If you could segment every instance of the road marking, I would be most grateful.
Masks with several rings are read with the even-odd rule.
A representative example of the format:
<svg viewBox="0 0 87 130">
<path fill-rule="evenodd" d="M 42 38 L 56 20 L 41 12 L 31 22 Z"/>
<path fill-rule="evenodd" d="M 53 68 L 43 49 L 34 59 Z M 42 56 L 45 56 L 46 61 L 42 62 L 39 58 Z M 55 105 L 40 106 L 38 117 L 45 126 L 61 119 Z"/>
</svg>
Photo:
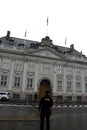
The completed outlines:
<svg viewBox="0 0 87 130">
<path fill-rule="evenodd" d="M 84 107 L 87 107 L 87 105 L 84 105 Z"/>
<path fill-rule="evenodd" d="M 72 106 L 75 107 L 77 107 L 77 105 Z"/>
<path fill-rule="evenodd" d="M 53 108 L 67 108 L 65 107 L 73 108 L 74 106 L 74 108 L 78 107 L 82 108 L 80 107 L 87 107 L 87 105 L 53 105 Z M 37 105 L 23 105 L 11 104 L 0 104 L 0 106 L 8 106 L 21 107 L 40 107 Z"/>
<path fill-rule="evenodd" d="M 69 107 L 72 107 L 72 105 L 69 105 Z"/>
<path fill-rule="evenodd" d="M 60 105 L 56 107 L 62 107 Z"/>
<path fill-rule="evenodd" d="M 79 107 L 84 107 L 81 105 L 79 105 Z"/>
<path fill-rule="evenodd" d="M 67 105 L 62 106 L 65 107 L 67 107 Z"/>
</svg>

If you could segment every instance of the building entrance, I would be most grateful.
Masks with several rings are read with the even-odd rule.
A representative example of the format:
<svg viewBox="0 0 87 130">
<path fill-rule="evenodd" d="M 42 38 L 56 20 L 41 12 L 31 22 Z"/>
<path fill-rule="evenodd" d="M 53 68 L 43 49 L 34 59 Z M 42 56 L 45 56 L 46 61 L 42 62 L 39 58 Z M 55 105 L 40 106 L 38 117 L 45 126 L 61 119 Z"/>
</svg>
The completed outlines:
<svg viewBox="0 0 87 130">
<path fill-rule="evenodd" d="M 42 96 L 43 97 L 44 96 L 46 91 L 50 91 L 51 92 L 50 82 L 47 80 L 45 79 L 41 81 L 39 91 L 39 98 L 40 100 Z"/>
</svg>

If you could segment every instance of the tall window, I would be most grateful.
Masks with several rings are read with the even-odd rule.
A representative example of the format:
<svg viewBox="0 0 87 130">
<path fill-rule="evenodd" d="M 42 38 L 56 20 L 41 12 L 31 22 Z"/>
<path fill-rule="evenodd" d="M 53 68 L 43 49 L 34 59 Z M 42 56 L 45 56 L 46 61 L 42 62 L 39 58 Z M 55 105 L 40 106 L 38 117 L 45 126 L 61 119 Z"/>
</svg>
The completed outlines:
<svg viewBox="0 0 87 130">
<path fill-rule="evenodd" d="M 65 89 L 69 92 L 72 91 L 72 85 L 70 81 L 68 81 L 67 84 L 67 88 Z"/>
<path fill-rule="evenodd" d="M 20 77 L 15 77 L 14 86 L 16 87 L 20 87 Z"/>
<path fill-rule="evenodd" d="M 62 81 L 58 81 L 58 90 L 61 91 L 62 89 Z"/>
<path fill-rule="evenodd" d="M 1 75 L 1 79 L 0 84 L 2 86 L 6 86 L 7 84 L 7 76 L 5 75 Z"/>
<path fill-rule="evenodd" d="M 81 75 L 81 68 L 77 67 L 76 70 L 76 76 L 80 77 Z"/>
<path fill-rule="evenodd" d="M 66 74 L 70 76 L 71 74 L 72 76 L 72 68 L 71 67 L 67 67 L 66 72 Z"/>
<path fill-rule="evenodd" d="M 32 78 L 28 78 L 27 81 L 27 88 L 32 88 L 33 86 L 33 79 Z"/>
<path fill-rule="evenodd" d="M 57 73 L 58 75 L 62 75 L 63 71 L 63 67 L 60 65 L 58 65 Z"/>
<path fill-rule="evenodd" d="M 76 82 L 76 92 L 81 92 L 81 83 L 80 82 Z"/>
</svg>

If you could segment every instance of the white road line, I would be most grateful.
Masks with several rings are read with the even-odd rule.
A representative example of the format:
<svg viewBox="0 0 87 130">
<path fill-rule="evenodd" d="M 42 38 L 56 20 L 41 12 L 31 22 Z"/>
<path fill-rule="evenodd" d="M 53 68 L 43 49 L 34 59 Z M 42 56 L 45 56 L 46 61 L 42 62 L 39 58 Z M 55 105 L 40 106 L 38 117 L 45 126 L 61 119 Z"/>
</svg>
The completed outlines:
<svg viewBox="0 0 87 130">
<path fill-rule="evenodd" d="M 87 107 L 87 105 L 84 105 L 84 107 Z"/>
<path fill-rule="evenodd" d="M 72 105 L 69 105 L 69 107 L 72 107 Z"/>
<path fill-rule="evenodd" d="M 60 105 L 56 107 L 61 107 L 61 105 Z"/>
<path fill-rule="evenodd" d="M 67 105 L 62 106 L 65 107 L 67 107 Z"/>
<path fill-rule="evenodd" d="M 66 108 L 67 107 L 72 108 L 75 107 L 73 108 L 77 107 L 81 107 L 79 108 L 83 107 L 87 107 L 87 105 L 53 105 L 53 108 Z M 0 106 L 12 106 L 17 107 L 15 106 L 20 107 L 38 107 L 38 105 L 33 106 L 31 105 L 23 105 L 11 104 L 0 104 Z"/>
<path fill-rule="evenodd" d="M 79 107 L 84 107 L 81 105 L 79 105 Z"/>
</svg>

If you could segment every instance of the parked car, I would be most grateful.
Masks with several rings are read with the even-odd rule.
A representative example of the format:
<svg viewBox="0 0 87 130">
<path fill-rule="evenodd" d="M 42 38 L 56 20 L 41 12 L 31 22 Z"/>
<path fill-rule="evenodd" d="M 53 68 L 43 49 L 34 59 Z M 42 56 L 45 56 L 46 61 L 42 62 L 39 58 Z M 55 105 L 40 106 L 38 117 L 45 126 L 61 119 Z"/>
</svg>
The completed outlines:
<svg viewBox="0 0 87 130">
<path fill-rule="evenodd" d="M 9 100 L 9 93 L 7 92 L 2 92 L 1 90 L 0 95 L 0 99 L 1 101 L 5 101 Z"/>
</svg>

